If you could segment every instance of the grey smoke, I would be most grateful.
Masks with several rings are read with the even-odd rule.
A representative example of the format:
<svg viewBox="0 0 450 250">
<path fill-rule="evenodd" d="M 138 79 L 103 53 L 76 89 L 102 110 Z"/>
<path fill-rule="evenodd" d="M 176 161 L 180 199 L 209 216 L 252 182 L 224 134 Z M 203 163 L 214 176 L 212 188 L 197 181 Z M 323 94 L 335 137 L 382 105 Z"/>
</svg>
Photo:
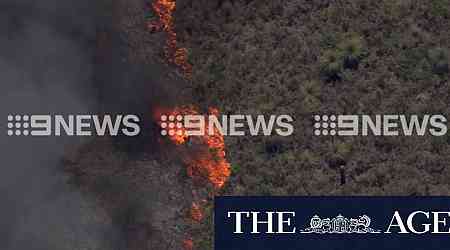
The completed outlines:
<svg viewBox="0 0 450 250">
<path fill-rule="evenodd" d="M 6 133 L 7 115 L 37 113 L 49 114 L 88 113 L 96 109 L 96 91 L 93 81 L 93 52 L 95 48 L 95 8 L 91 0 L 2 0 L 0 4 L 0 115 L 1 122 L 0 141 L 1 168 L 0 177 L 0 249 L 10 250 L 37 249 L 49 250 L 78 249 L 120 249 L 120 236 L 115 229 L 98 225 L 87 219 L 95 211 L 89 198 L 82 195 L 66 183 L 66 177 L 62 172 L 61 158 L 67 148 L 80 143 L 78 138 L 58 138 L 8 137 Z"/>
</svg>

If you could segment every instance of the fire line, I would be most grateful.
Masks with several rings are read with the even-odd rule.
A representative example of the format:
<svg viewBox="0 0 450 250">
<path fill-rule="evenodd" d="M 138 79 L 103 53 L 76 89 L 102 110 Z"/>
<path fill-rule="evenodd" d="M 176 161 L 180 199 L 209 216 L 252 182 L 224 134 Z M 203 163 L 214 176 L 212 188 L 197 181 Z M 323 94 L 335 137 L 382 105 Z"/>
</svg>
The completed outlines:
<svg viewBox="0 0 450 250">
<path fill-rule="evenodd" d="M 185 157 L 184 162 L 187 167 L 187 173 L 193 179 L 207 180 L 217 191 L 223 187 L 230 176 L 231 172 L 231 168 L 226 158 L 224 136 L 215 128 L 216 132 L 212 135 L 206 135 L 196 138 L 200 144 L 206 146 L 207 150 L 189 155 Z M 165 57 L 168 62 L 175 65 L 181 69 L 185 78 L 191 81 L 192 75 L 192 66 L 188 61 L 188 50 L 185 48 L 179 48 L 177 41 L 177 34 L 175 30 L 173 16 L 176 6 L 176 0 L 156 0 L 152 3 L 153 11 L 158 15 L 159 20 L 148 22 L 148 28 L 153 32 L 158 32 L 162 31 L 166 32 L 167 36 L 166 44 L 164 50 Z M 155 117 L 159 118 L 162 113 L 175 116 L 180 115 L 198 115 L 199 111 L 193 106 L 185 106 L 183 107 L 177 107 L 170 109 L 160 109 L 154 112 Z M 191 205 L 190 214 L 191 219 L 196 223 L 200 223 L 204 217 L 201 205 L 194 199 Z M 179 134 L 175 133 L 168 138 L 178 147 L 188 143 L 190 138 L 183 133 Z M 192 250 L 194 247 L 192 236 L 187 236 L 183 243 L 185 250 Z M 209 108 L 208 113 L 218 115 L 220 111 L 216 108 Z"/>
<path fill-rule="evenodd" d="M 186 48 L 179 48 L 177 40 L 177 34 L 175 30 L 173 18 L 173 13 L 176 7 L 176 0 L 157 0 L 151 4 L 154 11 L 158 16 L 160 20 L 153 20 L 148 23 L 148 27 L 151 31 L 156 32 L 163 31 L 167 33 L 167 37 L 166 44 L 164 50 L 165 56 L 169 63 L 175 64 L 177 66 L 182 70 L 185 77 L 191 80 L 192 74 L 192 66 L 188 61 L 188 52 Z"/>
</svg>

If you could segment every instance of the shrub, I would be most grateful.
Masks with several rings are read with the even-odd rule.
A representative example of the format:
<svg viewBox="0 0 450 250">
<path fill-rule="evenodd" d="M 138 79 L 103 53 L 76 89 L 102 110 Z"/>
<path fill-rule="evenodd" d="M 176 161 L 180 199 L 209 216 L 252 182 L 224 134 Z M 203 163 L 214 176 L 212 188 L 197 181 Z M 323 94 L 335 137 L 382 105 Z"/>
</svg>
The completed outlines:
<svg viewBox="0 0 450 250">
<path fill-rule="evenodd" d="M 447 50 L 442 48 L 433 48 L 428 51 L 428 59 L 432 66 L 432 69 L 435 74 L 443 75 L 444 74 L 448 74 L 449 72 L 449 54 Z"/>
<path fill-rule="evenodd" d="M 343 63 L 340 57 L 339 53 L 336 52 L 338 51 L 328 51 L 321 57 L 320 61 L 321 65 L 321 72 L 328 82 L 329 81 L 337 81 L 341 80 L 343 68 Z"/>
<path fill-rule="evenodd" d="M 303 83 L 300 87 L 301 98 L 300 99 L 300 104 L 302 108 L 302 110 L 306 112 L 306 113 L 310 113 L 317 112 L 320 108 L 321 103 L 320 99 L 321 89 L 320 83 L 318 81 L 310 80 L 312 81 L 307 81 Z"/>
<path fill-rule="evenodd" d="M 361 60 L 365 54 L 363 46 L 363 40 L 359 35 L 355 34 L 346 34 L 342 40 L 338 43 L 336 47 L 333 47 L 325 51 L 324 55 L 320 58 L 321 68 L 321 72 L 325 77 L 327 81 L 338 81 L 342 79 L 342 75 L 343 71 L 347 69 L 352 70 L 357 70 L 359 66 Z"/>
<path fill-rule="evenodd" d="M 400 57 L 399 61 L 400 71 L 400 75 L 403 79 L 416 81 L 421 80 L 433 79 L 433 75 L 438 75 L 442 76 L 449 73 L 449 63 L 448 50 L 441 48 L 432 48 L 428 49 L 419 47 L 420 48 L 415 48 L 404 50 Z"/>
<path fill-rule="evenodd" d="M 450 2 L 447 0 L 432 0 L 431 3 L 431 12 L 433 16 L 449 17 L 450 9 Z"/>
<path fill-rule="evenodd" d="M 345 40 L 338 45 L 339 50 L 342 55 L 344 69 L 354 69 L 354 70 L 358 69 L 359 63 L 363 56 L 363 46 L 362 39 L 358 36 L 354 35 L 349 38 L 350 39 Z"/>
<path fill-rule="evenodd" d="M 406 80 L 411 80 L 416 81 L 420 80 L 431 79 L 432 76 L 431 67 L 427 59 L 427 50 L 423 48 L 412 48 L 403 50 L 399 57 L 399 73 L 401 77 Z"/>
</svg>

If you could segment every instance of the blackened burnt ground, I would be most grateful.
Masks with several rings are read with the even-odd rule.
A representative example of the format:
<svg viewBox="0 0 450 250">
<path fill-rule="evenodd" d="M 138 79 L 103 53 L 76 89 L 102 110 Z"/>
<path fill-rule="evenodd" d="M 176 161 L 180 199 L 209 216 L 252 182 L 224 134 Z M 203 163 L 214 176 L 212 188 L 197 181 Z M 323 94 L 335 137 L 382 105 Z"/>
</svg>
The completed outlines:
<svg viewBox="0 0 450 250">
<path fill-rule="evenodd" d="M 101 20 L 94 39 L 87 39 L 95 42 L 95 65 L 93 86 L 85 88 L 83 93 L 95 93 L 93 98 L 100 101 L 95 111 L 136 113 L 145 116 L 157 104 L 197 104 L 201 107 L 216 106 L 224 113 L 266 114 L 290 114 L 295 117 L 295 135 L 286 138 L 264 137 L 246 137 L 226 138 L 227 157 L 233 168 L 232 176 L 222 194 L 243 195 L 425 195 L 449 194 L 449 137 L 444 137 L 332 138 L 312 136 L 313 114 L 381 114 L 398 113 L 415 114 L 436 113 L 448 115 L 449 93 L 449 4 L 447 0 L 418 1 L 313 1 L 293 0 L 223 1 L 207 0 L 177 1 L 176 26 L 180 44 L 189 49 L 189 59 L 194 69 L 192 83 L 185 83 L 174 69 L 165 66 L 162 54 L 165 34 L 150 34 L 145 28 L 145 2 L 140 0 L 126 1 L 100 1 Z M 96 224 L 119 230 L 111 246 L 120 249 L 180 249 L 187 228 L 185 208 L 190 204 L 192 187 L 184 169 L 171 148 L 161 148 L 152 127 L 154 122 L 149 114 L 149 129 L 146 136 L 134 139 L 104 138 L 89 142 L 65 154 L 64 165 L 72 184 L 88 199 L 70 196 L 71 200 L 92 206 L 86 214 Z M 206 206 L 204 223 L 194 227 L 195 249 L 211 249 L 213 233 L 211 229 L 212 207 Z M 7 206 L 12 212 L 20 204 L 9 192 Z M 13 18 L 8 23 L 9 33 L 22 24 Z M 18 233 L 7 232 L 9 243 L 18 245 L 11 236 Z M 7 224 L 18 225 L 13 219 L 7 219 Z"/>
<path fill-rule="evenodd" d="M 447 0 L 394 2 L 390 1 L 306 1 L 298 0 L 280 1 L 221 1 L 207 0 L 181 1 L 177 2 L 175 21 L 180 45 L 189 49 L 189 60 L 193 65 L 193 78 L 188 87 L 193 99 L 186 101 L 202 107 L 215 106 L 224 113 L 265 114 L 289 114 L 295 117 L 295 135 L 286 138 L 268 137 L 226 137 L 227 157 L 233 168 L 233 174 L 223 193 L 230 195 L 435 195 L 450 194 L 448 161 L 450 146 L 448 137 L 337 137 L 318 137 L 313 135 L 313 114 L 419 114 L 434 113 L 448 115 L 449 93 L 449 6 Z M 202 224 L 194 227 L 196 249 L 212 249 L 212 229 L 212 206 L 206 206 L 206 218 Z M 139 57 L 157 52 L 149 45 L 135 55 Z M 133 38 L 129 47 L 133 51 L 134 42 Z M 131 14 L 126 20 L 136 20 Z"/>
<path fill-rule="evenodd" d="M 186 92 L 186 83 L 179 73 L 165 64 L 165 60 L 162 56 L 165 43 L 164 33 L 152 34 L 147 30 L 145 16 L 148 6 L 143 0 L 115 0 L 113 1 L 99 1 L 99 22 L 96 34 L 95 75 L 96 92 L 99 100 L 99 111 L 105 113 L 137 114 L 141 119 L 141 132 L 139 136 L 131 138 L 123 137 L 96 139 L 82 145 L 66 155 L 64 165 L 72 184 L 82 190 L 84 194 L 93 197 L 100 210 L 104 212 L 107 218 L 105 222 L 118 229 L 122 238 L 122 245 L 117 245 L 117 249 L 141 250 L 146 249 L 180 249 L 189 232 L 189 208 L 191 203 L 192 185 L 186 175 L 185 169 L 172 145 L 161 143 L 160 133 L 153 115 L 154 108 L 169 107 L 191 101 Z"/>
</svg>

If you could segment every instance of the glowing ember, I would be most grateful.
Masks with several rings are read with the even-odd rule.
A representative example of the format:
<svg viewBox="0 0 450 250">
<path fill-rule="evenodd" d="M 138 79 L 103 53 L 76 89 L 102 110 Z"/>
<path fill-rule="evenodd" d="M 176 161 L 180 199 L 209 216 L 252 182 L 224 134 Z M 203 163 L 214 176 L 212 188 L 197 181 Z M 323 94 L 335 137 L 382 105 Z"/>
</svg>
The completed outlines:
<svg viewBox="0 0 450 250">
<path fill-rule="evenodd" d="M 176 117 L 180 115 L 194 115 L 198 114 L 198 111 L 192 106 L 187 106 L 185 107 L 178 107 L 171 109 L 167 109 L 161 108 L 157 109 L 154 113 L 154 117 L 157 121 L 163 114 L 168 116 L 172 115 L 172 116 Z M 169 133 L 169 137 L 175 144 L 179 145 L 184 144 L 188 141 L 188 136 L 184 134 L 185 129 L 183 128 L 178 128 L 176 129 L 183 132 L 181 134 L 177 133 L 170 135 Z M 161 126 L 161 122 L 159 125 Z"/>
<path fill-rule="evenodd" d="M 191 217 L 194 221 L 199 222 L 203 219 L 203 214 L 200 205 L 194 202 L 191 207 L 191 212 L 190 210 L 191 216 Z"/>
<path fill-rule="evenodd" d="M 153 9 L 158 16 L 160 21 L 152 21 L 148 24 L 148 28 L 153 32 L 158 31 L 165 31 L 168 37 L 167 38 L 166 45 L 164 50 L 166 59 L 171 63 L 176 65 L 181 68 L 184 74 L 187 78 L 191 78 L 192 72 L 192 66 L 188 63 L 187 56 L 188 52 L 186 48 L 178 48 L 177 43 L 177 34 L 175 31 L 173 17 L 173 13 L 176 7 L 176 0 L 156 0 L 152 5 Z"/>
<path fill-rule="evenodd" d="M 214 134 L 211 135 L 207 134 L 200 136 L 195 136 L 195 140 L 201 145 L 206 146 L 206 150 L 188 155 L 183 159 L 187 167 L 188 175 L 193 178 L 205 178 L 217 189 L 222 188 L 228 179 L 231 173 L 231 168 L 225 157 L 226 156 L 224 139 L 218 128 L 214 128 Z M 175 117 L 189 115 L 199 115 L 199 111 L 192 106 L 188 106 L 184 107 L 177 107 L 171 110 L 164 110 L 162 109 L 155 113 L 158 118 L 162 114 Z M 178 145 L 186 144 L 191 138 L 183 133 L 168 134 L 171 141 Z M 215 108 L 209 108 L 209 115 L 218 115 L 219 111 Z M 183 127 L 178 130 L 184 131 Z"/>
<path fill-rule="evenodd" d="M 184 128 L 177 128 L 177 133 L 170 133 L 170 129 L 168 135 L 171 141 L 178 146 L 187 144 L 192 140 L 197 142 L 207 149 L 187 155 L 183 159 L 187 167 L 188 175 L 192 178 L 199 178 L 207 180 L 214 188 L 218 189 L 222 188 L 228 179 L 231 173 L 231 168 L 225 157 L 225 145 L 223 135 L 219 133 L 218 129 L 214 128 L 214 135 L 195 136 L 195 138 L 191 138 L 185 134 Z M 188 52 L 186 48 L 179 48 L 177 44 L 177 35 L 175 30 L 173 16 L 176 6 L 176 0 L 155 0 L 152 4 L 152 8 L 159 18 L 159 21 L 152 21 L 147 24 L 150 31 L 155 32 L 163 31 L 167 33 L 167 38 L 164 53 L 168 62 L 174 64 L 181 69 L 184 75 L 187 79 L 191 79 L 192 75 L 192 66 L 188 61 Z M 196 115 L 200 114 L 197 108 L 190 106 L 178 107 L 169 110 L 159 109 L 154 114 L 158 121 L 162 114 L 174 117 L 188 115 Z M 199 222 L 204 218 L 201 207 L 198 203 L 193 202 L 191 208 L 191 217 L 194 221 Z M 185 250 L 192 250 L 194 246 L 193 239 L 189 237 L 182 242 Z M 218 115 L 219 111 L 214 108 L 209 108 L 209 114 Z M 159 125 L 164 129 L 161 122 Z"/>
<path fill-rule="evenodd" d="M 190 237 L 189 239 L 185 239 L 183 242 L 184 249 L 187 250 L 192 250 L 194 246 L 193 241 Z"/>
</svg>

